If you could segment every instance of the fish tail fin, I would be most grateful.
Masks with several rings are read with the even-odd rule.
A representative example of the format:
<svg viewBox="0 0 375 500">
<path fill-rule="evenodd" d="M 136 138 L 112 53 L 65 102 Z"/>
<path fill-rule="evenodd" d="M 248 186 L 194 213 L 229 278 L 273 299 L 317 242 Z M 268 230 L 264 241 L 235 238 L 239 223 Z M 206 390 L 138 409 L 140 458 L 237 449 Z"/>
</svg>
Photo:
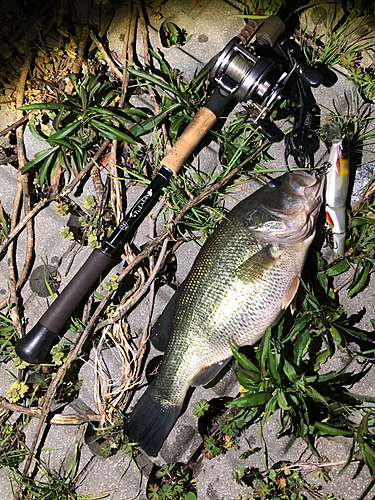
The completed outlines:
<svg viewBox="0 0 375 500">
<path fill-rule="evenodd" d="M 136 404 L 133 409 L 126 424 L 128 436 L 133 440 L 150 456 L 156 456 L 174 425 L 180 413 L 183 401 L 182 399 L 181 405 L 169 406 L 162 405 L 155 396 L 154 384 L 151 384 Z"/>
</svg>

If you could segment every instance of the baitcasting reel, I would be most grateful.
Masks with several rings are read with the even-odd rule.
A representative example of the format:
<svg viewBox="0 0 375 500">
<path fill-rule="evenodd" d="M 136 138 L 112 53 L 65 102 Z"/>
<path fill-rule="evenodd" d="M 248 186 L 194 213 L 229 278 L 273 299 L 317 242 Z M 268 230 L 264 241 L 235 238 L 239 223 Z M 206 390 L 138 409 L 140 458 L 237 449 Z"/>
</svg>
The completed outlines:
<svg viewBox="0 0 375 500">
<path fill-rule="evenodd" d="M 284 96 L 291 100 L 293 104 L 292 111 L 296 120 L 293 132 L 291 137 L 286 136 L 287 154 L 292 154 L 298 163 L 304 162 L 303 158 L 311 156 L 313 148 L 311 142 L 313 129 L 316 121 L 314 117 L 319 109 L 316 104 L 309 87 L 318 87 L 321 81 L 320 74 L 314 69 L 308 66 L 303 60 L 297 44 L 288 37 L 279 42 L 280 37 L 285 30 L 285 26 L 282 20 L 276 16 L 270 16 L 258 31 L 253 43 L 246 35 L 246 31 L 242 31 L 239 36 L 232 39 L 222 51 L 210 73 L 210 80 L 216 83 L 222 96 L 230 96 L 237 101 L 246 103 L 255 110 L 256 115 L 253 119 L 254 124 L 261 134 L 272 142 L 280 142 L 284 137 L 283 132 L 266 118 L 272 106 Z"/>
</svg>

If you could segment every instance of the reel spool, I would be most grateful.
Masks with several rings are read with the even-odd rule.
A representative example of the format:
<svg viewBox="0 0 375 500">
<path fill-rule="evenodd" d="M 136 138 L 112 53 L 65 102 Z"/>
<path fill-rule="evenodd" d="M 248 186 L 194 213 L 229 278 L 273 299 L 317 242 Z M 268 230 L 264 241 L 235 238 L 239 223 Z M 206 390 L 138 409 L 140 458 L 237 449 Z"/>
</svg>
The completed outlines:
<svg viewBox="0 0 375 500">
<path fill-rule="evenodd" d="M 271 82 L 267 77 L 275 65 L 272 60 L 265 58 L 259 58 L 253 54 L 239 42 L 239 38 L 236 37 L 230 41 L 221 54 L 213 68 L 210 76 L 211 80 L 215 80 L 222 94 L 226 96 L 230 95 L 239 102 L 249 101 L 251 99 L 259 100 L 265 97 L 273 86 L 275 82 Z"/>
<path fill-rule="evenodd" d="M 284 71 L 282 65 L 267 57 L 256 55 L 256 50 L 250 51 L 243 43 L 239 37 L 235 37 L 227 45 L 219 56 L 209 75 L 211 81 L 215 81 L 222 95 L 230 96 L 239 102 L 248 102 L 258 113 L 253 121 L 259 131 L 272 142 L 278 142 L 282 140 L 284 135 L 280 129 L 270 122 L 263 119 L 271 106 L 275 101 L 280 99 L 286 83 L 297 67 L 295 66 L 288 72 Z M 268 45 L 272 47 L 285 28 L 283 21 L 276 16 L 270 16 L 265 22 L 256 35 L 256 41 L 258 45 Z"/>
</svg>

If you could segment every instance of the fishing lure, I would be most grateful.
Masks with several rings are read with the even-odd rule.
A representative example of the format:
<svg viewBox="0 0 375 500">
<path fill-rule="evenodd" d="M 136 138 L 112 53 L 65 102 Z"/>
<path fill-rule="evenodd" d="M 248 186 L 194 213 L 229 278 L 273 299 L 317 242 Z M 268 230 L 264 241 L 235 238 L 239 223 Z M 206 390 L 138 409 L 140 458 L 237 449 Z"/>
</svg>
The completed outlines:
<svg viewBox="0 0 375 500">
<path fill-rule="evenodd" d="M 331 137 L 331 143 L 329 159 L 330 167 L 326 176 L 325 197 L 326 226 L 331 230 L 333 237 L 333 249 L 337 255 L 343 256 L 345 252 L 346 224 L 346 202 L 348 193 L 350 169 L 348 156 L 345 147 L 345 135 L 342 134 L 340 128 L 335 124 L 329 124 L 330 132 L 326 135 Z"/>
</svg>

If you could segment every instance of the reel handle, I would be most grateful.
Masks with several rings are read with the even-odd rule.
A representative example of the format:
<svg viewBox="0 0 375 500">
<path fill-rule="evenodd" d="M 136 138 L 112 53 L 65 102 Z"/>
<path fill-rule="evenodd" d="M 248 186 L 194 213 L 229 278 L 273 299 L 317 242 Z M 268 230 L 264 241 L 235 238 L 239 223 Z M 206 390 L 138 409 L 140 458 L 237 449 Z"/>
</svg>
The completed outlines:
<svg viewBox="0 0 375 500">
<path fill-rule="evenodd" d="M 248 23 L 245 26 L 240 32 L 237 37 L 240 38 L 241 42 L 245 45 L 249 42 L 251 38 L 258 29 L 261 24 L 263 23 L 263 19 L 250 19 Z"/>
</svg>

